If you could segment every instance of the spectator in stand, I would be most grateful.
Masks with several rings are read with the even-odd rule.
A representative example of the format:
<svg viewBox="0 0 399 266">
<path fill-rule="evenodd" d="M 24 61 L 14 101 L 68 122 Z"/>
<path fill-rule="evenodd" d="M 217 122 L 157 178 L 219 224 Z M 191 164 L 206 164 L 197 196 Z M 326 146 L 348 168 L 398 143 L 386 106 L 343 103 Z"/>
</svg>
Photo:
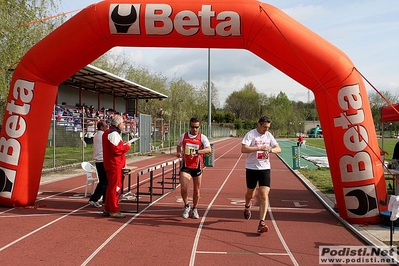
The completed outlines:
<svg viewBox="0 0 399 266">
<path fill-rule="evenodd" d="M 102 109 L 98 111 L 97 114 L 100 119 L 106 119 L 105 115 L 104 114 L 104 108 L 105 107 L 101 108 Z"/>
<path fill-rule="evenodd" d="M 91 115 L 92 118 L 93 116 L 93 119 L 96 115 L 96 113 L 94 105 L 91 105 L 89 109 L 89 111 Z"/>
<path fill-rule="evenodd" d="M 92 115 L 89 108 L 88 107 L 84 107 L 85 115 L 86 118 L 92 118 Z"/>
<path fill-rule="evenodd" d="M 112 119 L 110 128 L 104 132 L 102 139 L 103 143 L 103 161 L 108 179 L 108 184 L 106 194 L 106 199 L 103 212 L 104 216 L 115 218 L 125 218 L 126 216 L 120 212 L 119 203 L 119 199 L 121 195 L 122 181 L 122 170 L 126 165 L 126 152 L 130 149 L 131 145 L 130 143 L 124 143 L 120 134 L 124 126 L 124 122 L 121 116 L 116 116 Z"/>
<path fill-rule="evenodd" d="M 100 120 L 97 124 L 97 131 L 93 138 L 93 156 L 98 174 L 99 181 L 94 192 L 91 196 L 89 200 L 89 204 L 90 204 L 97 208 L 101 208 L 103 206 L 97 201 L 102 197 L 103 204 L 106 200 L 106 191 L 108 183 L 107 176 L 104 166 L 103 161 L 103 156 L 102 137 L 104 133 L 108 128 L 106 121 Z"/>
<path fill-rule="evenodd" d="M 82 123 L 80 116 L 74 116 L 73 121 L 75 127 L 78 128 L 82 128 L 81 122 Z"/>
<path fill-rule="evenodd" d="M 110 109 L 106 109 L 106 117 L 107 119 L 111 119 L 112 114 Z"/>
</svg>

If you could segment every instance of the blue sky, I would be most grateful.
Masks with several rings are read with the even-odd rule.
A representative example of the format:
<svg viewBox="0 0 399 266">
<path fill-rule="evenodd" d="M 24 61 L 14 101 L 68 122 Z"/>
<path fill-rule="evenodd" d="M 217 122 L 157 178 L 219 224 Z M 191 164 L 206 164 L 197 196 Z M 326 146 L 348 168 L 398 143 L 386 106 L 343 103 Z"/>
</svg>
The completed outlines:
<svg viewBox="0 0 399 266">
<path fill-rule="evenodd" d="M 399 91 L 399 4 L 392 0 L 333 0 L 309 0 L 305 1 L 297 0 L 272 0 L 262 1 L 280 9 L 322 37 L 336 46 L 349 56 L 359 71 L 380 91 L 388 91 L 396 95 Z M 211 79 L 219 90 L 219 105 L 223 106 L 226 97 L 234 91 L 240 90 L 247 82 L 252 82 L 258 91 L 268 95 L 277 94 L 282 90 L 290 100 L 306 102 L 313 99 L 313 93 L 250 52 L 245 50 L 217 50 L 211 49 Z M 112 49 L 112 52 L 117 54 L 122 51 L 127 52 L 136 63 L 171 78 L 176 77 L 181 77 L 192 84 L 200 86 L 207 78 L 207 49 L 137 48 L 123 48 L 117 47 Z M 93 0 L 62 0 L 60 12 L 66 12 L 83 8 L 99 1 Z M 373 89 L 366 85 L 369 91 Z"/>
</svg>

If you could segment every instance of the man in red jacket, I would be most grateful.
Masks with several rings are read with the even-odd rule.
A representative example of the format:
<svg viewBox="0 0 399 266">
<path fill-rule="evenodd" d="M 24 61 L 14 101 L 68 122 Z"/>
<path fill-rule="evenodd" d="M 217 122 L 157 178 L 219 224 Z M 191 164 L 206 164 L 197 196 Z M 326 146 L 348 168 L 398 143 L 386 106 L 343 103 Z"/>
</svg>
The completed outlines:
<svg viewBox="0 0 399 266">
<path fill-rule="evenodd" d="M 104 167 L 107 173 L 108 183 L 106 194 L 107 195 L 103 212 L 104 216 L 108 216 L 114 218 L 125 218 L 126 216 L 120 212 L 119 205 L 119 201 L 122 191 L 122 170 L 126 165 L 126 152 L 130 149 L 131 145 L 130 143 L 124 143 L 120 134 L 124 126 L 124 122 L 122 116 L 114 116 L 112 119 L 110 128 L 104 132 L 102 137 L 103 149 L 103 159 Z"/>
</svg>

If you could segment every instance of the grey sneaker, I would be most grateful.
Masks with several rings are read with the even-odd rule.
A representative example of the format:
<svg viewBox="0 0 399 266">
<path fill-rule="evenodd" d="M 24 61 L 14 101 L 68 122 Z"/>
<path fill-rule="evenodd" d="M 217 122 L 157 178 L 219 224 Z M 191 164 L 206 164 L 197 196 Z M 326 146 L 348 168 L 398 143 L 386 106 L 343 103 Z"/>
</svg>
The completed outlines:
<svg viewBox="0 0 399 266">
<path fill-rule="evenodd" d="M 88 203 L 93 206 L 97 208 L 101 208 L 103 206 L 97 202 L 93 201 L 89 201 Z"/>
<path fill-rule="evenodd" d="M 199 219 L 198 209 L 195 207 L 194 207 L 191 212 L 191 217 L 195 219 Z"/>
<path fill-rule="evenodd" d="M 185 205 L 182 216 L 185 220 L 186 219 L 189 217 L 190 210 L 190 206 L 189 205 Z"/>
<path fill-rule="evenodd" d="M 245 208 L 244 213 L 244 217 L 247 221 L 248 220 L 251 218 L 251 211 L 250 209 L 252 205 L 252 203 L 251 201 L 248 207 L 246 205 Z"/>
<path fill-rule="evenodd" d="M 114 218 L 124 218 L 127 216 L 119 212 L 115 212 L 117 213 L 108 213 L 110 214 L 109 217 Z"/>
</svg>

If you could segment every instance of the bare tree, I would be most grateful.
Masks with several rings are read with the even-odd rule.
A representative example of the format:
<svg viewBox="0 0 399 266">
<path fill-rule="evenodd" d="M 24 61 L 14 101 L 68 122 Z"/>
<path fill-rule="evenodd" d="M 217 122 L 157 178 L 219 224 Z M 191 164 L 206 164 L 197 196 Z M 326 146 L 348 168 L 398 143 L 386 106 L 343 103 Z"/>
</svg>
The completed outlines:
<svg viewBox="0 0 399 266">
<path fill-rule="evenodd" d="M 219 108 L 220 104 L 219 99 L 219 93 L 217 88 L 212 81 L 210 86 L 211 92 L 211 100 L 212 104 L 215 108 Z M 207 100 L 208 98 L 208 83 L 206 80 L 199 89 L 199 96 Z"/>
</svg>

